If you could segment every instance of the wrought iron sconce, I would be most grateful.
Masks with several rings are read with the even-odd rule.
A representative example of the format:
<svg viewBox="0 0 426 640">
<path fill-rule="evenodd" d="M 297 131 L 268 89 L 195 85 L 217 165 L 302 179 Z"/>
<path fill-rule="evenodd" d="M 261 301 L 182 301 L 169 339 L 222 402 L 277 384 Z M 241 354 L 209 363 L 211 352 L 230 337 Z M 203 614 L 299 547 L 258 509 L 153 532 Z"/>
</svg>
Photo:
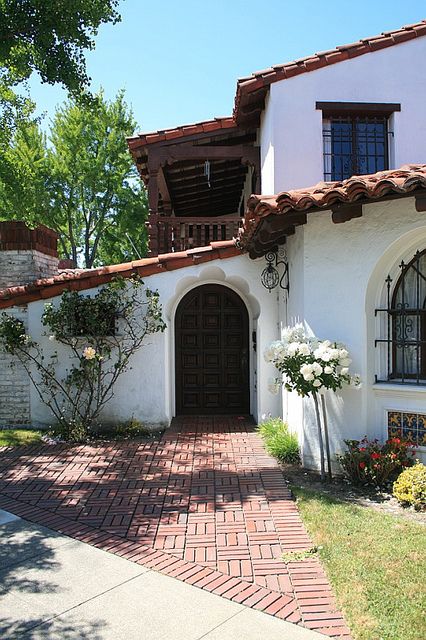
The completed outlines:
<svg viewBox="0 0 426 640">
<path fill-rule="evenodd" d="M 267 264 L 261 275 L 261 281 L 263 286 L 270 292 L 279 285 L 281 289 L 286 290 L 289 294 L 289 271 L 288 262 L 286 257 L 284 254 L 283 259 L 279 260 L 278 252 L 271 251 L 266 253 L 265 257 Z M 279 265 L 283 265 L 283 272 L 281 276 L 277 268 Z"/>
</svg>

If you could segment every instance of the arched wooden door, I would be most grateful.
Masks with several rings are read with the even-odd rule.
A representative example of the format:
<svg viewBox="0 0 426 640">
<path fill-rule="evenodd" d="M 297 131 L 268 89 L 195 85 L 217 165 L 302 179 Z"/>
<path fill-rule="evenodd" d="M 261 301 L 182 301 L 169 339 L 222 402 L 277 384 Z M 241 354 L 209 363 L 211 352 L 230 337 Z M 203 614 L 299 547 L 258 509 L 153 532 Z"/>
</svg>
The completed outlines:
<svg viewBox="0 0 426 640">
<path fill-rule="evenodd" d="M 248 355 L 249 335 L 248 313 L 245 305 L 239 296 L 227 287 L 207 283 L 192 290 L 182 299 L 178 307 L 175 320 L 176 370 L 176 411 L 177 415 L 212 414 L 249 414 L 249 360 Z"/>
</svg>

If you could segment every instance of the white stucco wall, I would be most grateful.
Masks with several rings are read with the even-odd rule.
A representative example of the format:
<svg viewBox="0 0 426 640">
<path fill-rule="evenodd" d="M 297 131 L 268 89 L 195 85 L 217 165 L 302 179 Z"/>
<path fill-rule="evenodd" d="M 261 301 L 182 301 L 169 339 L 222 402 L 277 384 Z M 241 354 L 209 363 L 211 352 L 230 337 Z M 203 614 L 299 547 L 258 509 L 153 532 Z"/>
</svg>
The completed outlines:
<svg viewBox="0 0 426 640">
<path fill-rule="evenodd" d="M 352 59 L 272 84 L 261 123 L 260 139 L 262 144 L 262 189 L 264 194 L 313 185 L 323 179 L 322 111 L 315 109 L 316 101 L 401 103 L 401 111 L 394 113 L 389 122 L 389 128 L 395 135 L 389 137 L 390 149 L 390 168 L 397 168 L 403 164 L 425 162 L 426 134 L 426 121 L 424 117 L 424 106 L 426 99 L 426 66 L 418 62 L 426 58 L 426 38 L 421 38 Z"/>
<path fill-rule="evenodd" d="M 167 327 L 166 332 L 148 337 L 146 345 L 134 356 L 131 369 L 122 376 L 117 383 L 114 396 L 104 412 L 103 418 L 105 422 L 123 421 L 133 417 L 150 425 L 167 425 L 175 414 L 174 341 L 174 318 L 177 306 L 184 295 L 193 288 L 202 284 L 215 283 L 229 287 L 238 293 L 247 306 L 250 324 L 249 342 L 251 346 L 250 369 L 250 401 L 252 415 L 258 420 L 264 414 L 280 415 L 281 409 L 280 398 L 269 393 L 267 386 L 269 377 L 275 373 L 263 359 L 263 353 L 267 345 L 278 336 L 278 308 L 276 295 L 271 294 L 261 285 L 260 274 L 265 265 L 264 260 L 251 261 L 246 255 L 232 258 L 213 261 L 144 278 L 146 286 L 152 289 L 158 289 Z M 49 341 L 40 322 L 44 301 L 29 303 L 28 312 L 29 331 L 33 338 L 43 343 L 47 355 L 57 347 L 57 343 Z M 31 418 L 34 423 L 50 424 L 52 419 L 47 408 L 40 401 L 33 387 L 31 393 Z M 65 353 L 58 348 L 64 371 L 68 362 Z M 257 352 L 253 350 L 252 331 L 257 332 Z M 84 293 L 90 294 L 93 290 Z"/>
<path fill-rule="evenodd" d="M 287 251 L 290 261 L 290 293 L 287 311 L 289 324 L 303 320 L 309 330 L 320 338 L 342 341 L 349 347 L 353 361 L 352 370 L 361 374 L 363 385 L 361 391 L 348 388 L 328 398 L 330 436 L 333 452 L 343 451 L 343 438 L 360 438 L 365 435 L 383 440 L 387 437 L 386 411 L 396 409 L 426 413 L 426 386 L 375 384 L 375 374 L 383 373 L 375 344 L 379 322 L 373 311 L 383 303 L 384 281 L 389 272 L 396 282 L 400 260 L 410 261 L 416 251 L 426 249 L 426 220 L 424 214 L 416 212 L 413 197 L 363 206 L 363 217 L 341 224 L 333 224 L 330 211 L 308 214 L 308 223 L 287 240 Z M 283 403 L 290 426 L 299 432 L 304 449 L 305 463 L 317 466 L 316 425 L 311 399 L 302 401 L 294 394 L 287 394 L 287 401 Z M 426 451 L 419 451 L 424 458 Z M 315 443 L 312 450 L 309 442 Z"/>
</svg>

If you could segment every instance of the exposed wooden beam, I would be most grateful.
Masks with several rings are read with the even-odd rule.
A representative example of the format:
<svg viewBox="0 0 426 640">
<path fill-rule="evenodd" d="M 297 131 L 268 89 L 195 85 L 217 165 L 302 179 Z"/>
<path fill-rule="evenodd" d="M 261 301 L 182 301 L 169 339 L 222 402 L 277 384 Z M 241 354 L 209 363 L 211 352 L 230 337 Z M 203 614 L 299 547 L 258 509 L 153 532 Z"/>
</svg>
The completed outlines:
<svg viewBox="0 0 426 640">
<path fill-rule="evenodd" d="M 273 239 L 270 239 L 266 242 L 261 242 L 258 232 L 255 237 L 250 244 L 249 255 L 252 258 L 256 258 L 264 256 L 268 251 L 275 250 L 278 246 L 286 243 L 287 237 L 295 234 L 295 227 L 293 226 L 282 230 L 282 234 Z"/>
<path fill-rule="evenodd" d="M 291 225 L 286 226 L 276 230 L 272 233 L 266 228 L 262 225 L 256 236 L 256 240 L 260 243 L 265 245 L 269 245 L 272 243 L 277 243 L 279 240 L 288 235 L 292 235 L 295 231 L 295 226 Z"/>
<path fill-rule="evenodd" d="M 426 194 L 422 194 L 420 195 L 416 195 L 415 198 L 415 205 L 416 211 L 421 212 L 425 212 L 426 210 Z"/>
<path fill-rule="evenodd" d="M 210 189 L 214 186 L 226 186 L 230 184 L 238 185 L 239 186 L 244 184 L 245 178 L 245 174 L 235 173 L 227 174 L 222 172 L 221 176 L 215 175 L 211 177 L 212 187 L 209 187 L 207 180 L 204 176 L 200 176 L 195 179 L 172 182 L 171 187 L 174 196 L 179 195 L 180 192 L 185 192 L 194 191 L 199 192 Z"/>
<path fill-rule="evenodd" d="M 165 212 L 170 213 L 172 208 L 171 202 L 171 198 L 164 172 L 161 166 L 158 172 L 158 186 L 161 197 L 163 208 Z"/>
<path fill-rule="evenodd" d="M 262 229 L 266 230 L 270 233 L 274 233 L 288 227 L 295 225 L 302 225 L 307 223 L 307 214 L 303 212 L 288 212 L 281 214 L 272 214 L 265 217 L 261 223 Z"/>
<path fill-rule="evenodd" d="M 189 172 L 200 173 L 204 173 L 204 160 L 197 160 L 199 161 L 190 160 L 186 161 L 182 160 L 170 165 L 165 165 L 165 174 L 168 176 L 183 174 Z M 213 171 L 228 169 L 234 169 L 242 167 L 246 168 L 241 164 L 240 159 L 215 159 L 211 161 L 211 167 Z"/>
<path fill-rule="evenodd" d="M 200 216 L 204 217 L 210 215 L 214 216 L 237 215 L 235 204 L 226 202 L 218 204 L 210 205 L 207 202 L 205 205 L 201 206 L 194 205 L 185 207 L 175 208 L 175 216 L 184 217 L 189 214 L 192 217 Z"/>
<path fill-rule="evenodd" d="M 248 145 L 219 145 L 215 146 L 201 145 L 196 146 L 188 143 L 177 145 L 171 145 L 167 147 L 152 150 L 148 159 L 148 166 L 150 171 L 162 165 L 167 164 L 183 159 L 198 159 L 202 160 L 223 159 L 240 159 L 244 162 L 250 163 L 257 166 L 259 163 L 259 148 Z"/>
<path fill-rule="evenodd" d="M 234 186 L 232 185 L 225 188 L 217 187 L 216 189 L 212 187 L 211 189 L 201 194 L 195 192 L 191 194 L 181 194 L 177 197 L 174 197 L 173 202 L 174 205 L 178 205 L 183 202 L 187 202 L 208 200 L 213 198 L 226 199 L 232 197 L 236 197 L 239 201 L 240 195 L 240 190 L 236 190 Z"/>
<path fill-rule="evenodd" d="M 389 115 L 394 112 L 401 112 L 401 103 L 377 103 L 355 102 L 316 102 L 316 109 L 323 111 L 325 115 L 331 115 L 336 114 L 340 115 L 345 114 L 372 115 L 375 114 L 384 116 L 385 115 Z"/>
<path fill-rule="evenodd" d="M 332 218 L 333 222 L 337 224 L 346 222 L 354 218 L 362 217 L 362 205 L 358 203 L 348 204 L 339 205 L 332 207 Z"/>
<path fill-rule="evenodd" d="M 178 173 L 167 173 L 167 177 L 170 185 L 177 185 L 195 182 L 205 179 L 204 168 L 203 171 L 197 170 L 189 171 Z M 210 174 L 212 180 L 219 179 L 225 177 L 245 177 L 247 174 L 247 167 L 240 165 L 237 167 L 233 166 L 229 167 L 225 167 L 218 169 L 215 167 L 211 167 Z"/>
</svg>

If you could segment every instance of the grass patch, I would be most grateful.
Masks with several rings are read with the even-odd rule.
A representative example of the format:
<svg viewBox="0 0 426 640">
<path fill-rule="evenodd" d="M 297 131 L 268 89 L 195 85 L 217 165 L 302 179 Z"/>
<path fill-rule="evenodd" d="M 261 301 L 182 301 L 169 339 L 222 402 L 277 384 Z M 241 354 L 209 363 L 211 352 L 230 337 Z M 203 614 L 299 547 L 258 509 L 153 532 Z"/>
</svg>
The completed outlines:
<svg viewBox="0 0 426 640">
<path fill-rule="evenodd" d="M 265 443 L 265 447 L 269 453 L 281 462 L 296 464 L 300 461 L 299 448 L 297 436 L 289 431 L 288 425 L 279 418 L 271 418 L 259 424 L 258 431 Z"/>
<path fill-rule="evenodd" d="M 424 613 L 426 606 L 426 528 L 422 525 L 379 513 L 372 509 L 346 503 L 313 491 L 293 487 L 302 517 L 316 546 L 355 640 L 418 640 L 426 637 L 426 624 Z"/>
<path fill-rule="evenodd" d="M 5 429 L 0 431 L 0 446 L 19 446 L 33 444 L 40 442 L 42 434 L 38 431 L 26 429 Z"/>
</svg>

